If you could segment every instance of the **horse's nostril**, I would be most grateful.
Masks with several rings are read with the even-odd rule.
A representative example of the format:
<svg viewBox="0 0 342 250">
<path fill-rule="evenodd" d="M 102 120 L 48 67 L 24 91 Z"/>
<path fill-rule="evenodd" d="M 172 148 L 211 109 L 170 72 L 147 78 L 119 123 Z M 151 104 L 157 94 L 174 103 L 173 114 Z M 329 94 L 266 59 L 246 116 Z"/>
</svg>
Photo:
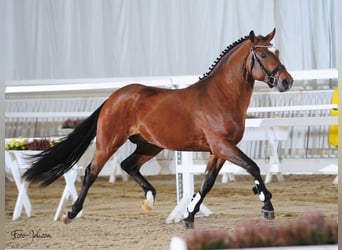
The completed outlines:
<svg viewBox="0 0 342 250">
<path fill-rule="evenodd" d="M 285 79 L 282 81 L 282 85 L 288 87 L 286 86 L 291 86 L 292 82 L 292 81 L 293 80 Z"/>
</svg>

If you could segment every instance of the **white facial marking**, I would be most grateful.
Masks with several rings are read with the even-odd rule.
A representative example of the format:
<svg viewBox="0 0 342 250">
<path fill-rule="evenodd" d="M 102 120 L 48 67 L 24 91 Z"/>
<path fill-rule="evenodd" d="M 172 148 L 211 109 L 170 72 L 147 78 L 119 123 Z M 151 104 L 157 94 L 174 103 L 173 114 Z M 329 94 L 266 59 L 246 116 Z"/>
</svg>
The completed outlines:
<svg viewBox="0 0 342 250">
<path fill-rule="evenodd" d="M 258 185 L 260 184 L 258 180 L 255 180 L 255 184 Z"/>
<path fill-rule="evenodd" d="M 188 211 L 191 212 L 193 212 L 196 205 L 199 201 L 201 197 L 200 193 L 197 193 L 196 195 L 191 202 L 188 207 Z"/>
<path fill-rule="evenodd" d="M 268 49 L 268 50 L 275 55 L 277 50 L 275 47 L 271 46 L 266 48 Z"/>
</svg>

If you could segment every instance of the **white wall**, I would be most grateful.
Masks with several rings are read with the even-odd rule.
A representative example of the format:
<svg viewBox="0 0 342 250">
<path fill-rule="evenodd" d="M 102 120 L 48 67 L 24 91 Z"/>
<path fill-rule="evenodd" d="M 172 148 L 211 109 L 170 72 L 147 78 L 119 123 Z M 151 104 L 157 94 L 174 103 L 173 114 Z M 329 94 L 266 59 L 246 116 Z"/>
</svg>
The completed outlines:
<svg viewBox="0 0 342 250">
<path fill-rule="evenodd" d="M 206 72 L 214 60 L 226 46 L 253 30 L 258 34 L 264 35 L 276 27 L 277 33 L 274 43 L 280 50 L 283 61 L 289 70 L 337 67 L 337 25 L 342 23 L 337 7 L 339 0 L 303 0 L 299 1 L 277 0 L 200 0 L 171 0 L 129 0 L 103 1 L 79 0 L 72 1 L 64 0 L 57 1 L 49 0 L 5 0 L 6 32 L 1 34 L 6 43 L 6 80 L 73 78 L 114 77 L 195 74 L 201 75 Z"/>
</svg>

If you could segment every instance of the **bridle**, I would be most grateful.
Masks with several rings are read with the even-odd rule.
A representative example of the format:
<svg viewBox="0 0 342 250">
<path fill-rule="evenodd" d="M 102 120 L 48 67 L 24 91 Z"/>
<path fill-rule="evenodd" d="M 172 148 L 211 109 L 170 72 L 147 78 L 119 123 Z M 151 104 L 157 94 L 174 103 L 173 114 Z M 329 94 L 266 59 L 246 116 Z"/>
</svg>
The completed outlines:
<svg viewBox="0 0 342 250">
<path fill-rule="evenodd" d="M 252 55 L 250 68 L 252 72 L 252 70 L 254 65 L 254 62 L 255 60 L 265 74 L 267 75 L 268 79 L 267 83 L 270 88 L 272 88 L 275 86 L 277 86 L 278 81 L 278 77 L 276 77 L 274 76 L 278 73 L 277 72 L 285 69 L 285 66 L 282 64 L 280 64 L 276 67 L 270 72 L 266 69 L 264 65 L 262 64 L 258 58 L 255 53 L 255 48 L 271 48 L 274 46 L 268 46 L 256 45 L 258 46 L 251 47 L 251 51 Z"/>
</svg>

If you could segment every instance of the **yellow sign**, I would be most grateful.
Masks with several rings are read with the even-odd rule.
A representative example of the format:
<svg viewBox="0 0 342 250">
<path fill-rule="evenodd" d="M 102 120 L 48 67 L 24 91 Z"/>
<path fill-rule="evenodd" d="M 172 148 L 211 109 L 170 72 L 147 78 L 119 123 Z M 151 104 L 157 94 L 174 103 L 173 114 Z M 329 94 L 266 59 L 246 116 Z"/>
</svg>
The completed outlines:
<svg viewBox="0 0 342 250">
<path fill-rule="evenodd" d="M 338 125 L 332 125 L 330 126 L 329 139 L 329 145 L 332 146 L 338 146 Z M 338 104 L 338 88 L 335 88 L 333 95 L 333 98 L 332 103 L 334 104 Z M 331 115 L 334 116 L 338 116 L 338 109 L 332 109 L 331 111 Z"/>
</svg>

